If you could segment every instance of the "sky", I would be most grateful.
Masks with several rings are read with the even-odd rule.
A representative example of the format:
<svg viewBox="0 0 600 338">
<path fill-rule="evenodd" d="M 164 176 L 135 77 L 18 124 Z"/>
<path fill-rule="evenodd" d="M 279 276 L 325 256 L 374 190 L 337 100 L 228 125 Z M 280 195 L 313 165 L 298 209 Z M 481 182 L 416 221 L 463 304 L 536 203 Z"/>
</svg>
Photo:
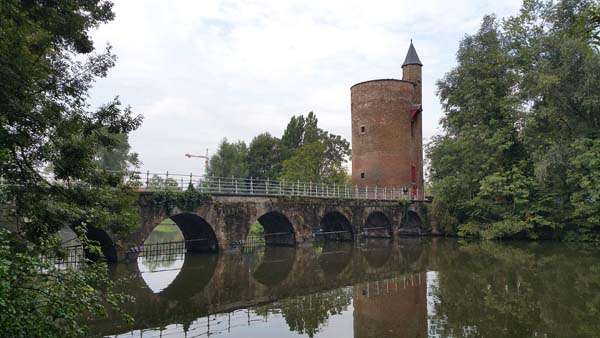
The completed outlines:
<svg viewBox="0 0 600 338">
<path fill-rule="evenodd" d="M 484 15 L 491 14 L 501 17 L 517 14 L 522 0 L 485 1 L 481 0 L 362 0 L 238 0 L 115 0 L 115 20 L 96 29 L 92 34 L 96 48 L 103 49 L 109 43 L 118 58 L 117 63 L 106 78 L 98 80 L 91 92 L 91 105 L 98 106 L 117 96 L 136 113 L 144 116 L 144 124 L 130 135 L 131 149 L 140 155 L 142 170 L 159 173 L 203 174 L 205 162 L 198 158 L 185 158 L 186 153 L 203 154 L 207 150 L 213 155 L 222 139 L 250 141 L 264 131 L 280 138 L 291 116 L 315 111 L 321 128 L 351 140 L 350 88 L 354 83 L 381 78 L 401 78 L 401 66 L 412 38 L 423 65 L 423 133 L 425 142 L 440 131 L 439 123 L 442 111 L 434 84 L 456 65 L 455 57 L 461 38 L 477 31 Z"/>
</svg>

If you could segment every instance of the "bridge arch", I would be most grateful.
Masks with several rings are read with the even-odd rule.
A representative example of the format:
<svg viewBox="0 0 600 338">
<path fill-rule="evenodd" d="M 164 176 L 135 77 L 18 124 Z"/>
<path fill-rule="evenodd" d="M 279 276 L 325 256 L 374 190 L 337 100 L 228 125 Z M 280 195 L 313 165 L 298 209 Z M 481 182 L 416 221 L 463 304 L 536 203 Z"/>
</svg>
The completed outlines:
<svg viewBox="0 0 600 338">
<path fill-rule="evenodd" d="M 409 209 L 402 217 L 400 224 L 400 233 L 420 235 L 421 233 L 422 225 L 422 221 L 418 213 Z"/>
<path fill-rule="evenodd" d="M 269 211 L 258 217 L 257 221 L 263 226 L 264 231 L 265 245 L 275 245 L 292 246 L 296 244 L 296 233 L 292 223 L 284 214 L 278 211 Z"/>
<path fill-rule="evenodd" d="M 384 212 L 380 211 L 372 211 L 367 217 L 363 227 L 363 230 L 366 237 L 373 237 L 388 238 L 392 237 L 392 223 L 390 219 Z"/>
<path fill-rule="evenodd" d="M 350 221 L 342 212 L 336 210 L 327 212 L 321 219 L 320 224 L 320 230 L 325 240 L 351 241 L 354 237 L 354 230 Z"/>
<path fill-rule="evenodd" d="M 170 218 L 178 227 L 182 233 L 186 244 L 186 251 L 191 252 L 214 252 L 218 251 L 218 241 L 214 229 L 205 219 L 194 213 L 185 212 L 170 216 Z"/>
<path fill-rule="evenodd" d="M 114 242 L 108 232 L 103 229 L 88 226 L 86 235 L 88 240 L 92 241 L 97 242 L 100 247 L 103 256 L 106 261 L 111 262 L 118 262 L 118 257 L 116 247 Z M 101 258 L 96 254 L 86 250 L 85 253 L 86 258 L 93 260 L 97 260 Z"/>
</svg>

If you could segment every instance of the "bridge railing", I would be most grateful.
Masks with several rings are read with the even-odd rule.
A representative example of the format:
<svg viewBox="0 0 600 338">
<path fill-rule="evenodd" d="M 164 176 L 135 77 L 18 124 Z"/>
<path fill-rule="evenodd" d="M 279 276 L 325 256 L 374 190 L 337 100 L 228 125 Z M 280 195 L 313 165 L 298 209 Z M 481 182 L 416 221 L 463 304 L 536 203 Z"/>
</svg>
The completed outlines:
<svg viewBox="0 0 600 338">
<path fill-rule="evenodd" d="M 346 199 L 400 200 L 416 199 L 419 195 L 419 191 L 403 187 L 362 186 L 343 184 L 329 184 L 306 181 L 281 181 L 265 179 L 226 177 L 218 177 L 188 174 L 157 173 L 134 171 L 128 171 L 125 177 L 128 182 L 141 191 L 162 191 L 166 190 L 177 191 L 183 191 L 191 187 L 201 192 L 212 194 L 225 195 L 288 196 L 295 196 Z M 48 175 L 47 180 L 56 184 L 63 184 L 74 185 L 78 182 L 66 182 L 58 181 Z M 7 185 L 7 182 L 0 180 L 0 185 Z"/>
<path fill-rule="evenodd" d="M 300 181 L 281 181 L 265 179 L 228 177 L 218 177 L 188 174 L 138 172 L 132 177 L 138 177 L 137 185 L 141 191 L 162 191 L 166 190 L 183 191 L 191 187 L 198 191 L 212 194 L 227 195 L 287 196 L 317 197 L 324 198 L 353 199 L 394 200 L 402 200 L 415 199 L 418 195 L 418 191 L 410 195 L 408 187 L 392 187 L 364 186 L 341 184 L 330 184 Z"/>
</svg>

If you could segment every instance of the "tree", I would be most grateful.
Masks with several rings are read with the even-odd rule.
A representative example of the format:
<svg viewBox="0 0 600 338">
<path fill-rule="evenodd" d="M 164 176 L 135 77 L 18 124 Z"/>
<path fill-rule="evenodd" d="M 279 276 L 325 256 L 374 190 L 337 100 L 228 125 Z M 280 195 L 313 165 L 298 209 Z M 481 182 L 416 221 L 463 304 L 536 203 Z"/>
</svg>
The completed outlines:
<svg viewBox="0 0 600 338">
<path fill-rule="evenodd" d="M 136 129 L 141 123 L 141 117 L 133 114 L 130 108 L 123 108 L 117 98 L 97 109 L 91 110 L 87 101 L 89 89 L 96 78 L 104 77 L 116 60 L 109 47 L 95 54 L 89 30 L 113 19 L 112 4 L 107 1 L 26 1 L 8 0 L 0 2 L 0 137 L 0 177 L 9 184 L 2 188 L 0 206 L 11 205 L 9 215 L 11 232 L 0 232 L 0 326 L 6 336 L 69 336 L 84 335 L 85 327 L 82 321 L 85 316 L 102 315 L 105 311 L 103 304 L 114 304 L 117 299 L 107 278 L 105 266 L 100 263 L 91 263 L 80 270 L 58 271 L 42 257 L 65 255 L 55 234 L 65 226 L 75 229 L 87 251 L 98 252 L 98 247 L 86 237 L 88 225 L 118 233 L 129 231 L 139 220 L 135 197 L 123 174 L 103 171 L 99 159 L 102 152 L 114 152 L 118 145 L 115 139 Z M 44 167 L 50 169 L 49 177 L 41 173 Z"/>
<path fill-rule="evenodd" d="M 441 122 L 444 129 L 444 135 L 434 138 L 428 149 L 428 156 L 431 162 L 431 176 L 437 204 L 442 204 L 451 209 L 455 217 L 461 222 L 472 220 L 481 223 L 489 223 L 501 219 L 501 210 L 492 209 L 486 204 L 496 205 L 501 195 L 481 196 L 478 201 L 481 205 L 480 212 L 473 214 L 473 204 L 484 180 L 511 170 L 519 161 L 522 155 L 518 132 L 516 128 L 519 116 L 518 102 L 511 91 L 517 79 L 511 74 L 508 56 L 504 48 L 502 38 L 495 17 L 487 16 L 483 21 L 480 29 L 476 35 L 466 37 L 461 43 L 457 57 L 459 65 L 438 82 L 438 92 L 443 107 L 446 113 Z"/>
<path fill-rule="evenodd" d="M 296 116 L 292 116 L 281 138 L 282 150 L 282 161 L 292 156 L 294 152 L 304 145 L 312 143 L 321 139 L 323 131 L 318 126 L 318 120 L 315 114 L 311 110 L 305 118 L 303 115 Z"/>
<path fill-rule="evenodd" d="M 279 174 L 281 170 L 281 145 L 280 140 L 272 136 L 268 133 L 263 133 L 255 137 L 251 142 L 248 149 L 247 159 L 248 165 L 248 176 L 263 179 L 275 179 Z"/>
<path fill-rule="evenodd" d="M 294 182 L 298 181 L 303 182 L 325 183 L 332 184 L 345 184 L 347 177 L 346 173 L 340 162 L 331 162 L 328 158 L 328 147 L 323 143 L 318 141 L 303 146 L 290 158 L 283 162 L 283 169 L 279 179 L 290 182 Z"/>
<path fill-rule="evenodd" d="M 131 167 L 135 168 L 139 167 L 140 163 L 138 154 L 130 152 L 130 147 L 127 134 L 122 134 L 106 133 L 106 138 L 112 138 L 109 142 L 115 145 L 113 147 L 109 148 L 102 146 L 98 152 L 97 159 L 100 168 L 111 171 L 124 171 Z"/>
<path fill-rule="evenodd" d="M 242 141 L 235 143 L 229 143 L 227 139 L 223 139 L 219 146 L 216 154 L 211 157 L 207 171 L 208 176 L 221 177 L 228 177 L 245 178 L 248 174 L 248 166 L 247 162 L 248 150 L 245 143 Z"/>
<path fill-rule="evenodd" d="M 506 19 L 501 26 L 492 18 L 486 17 L 479 32 L 462 40 L 458 54 L 458 66 L 438 83 L 440 97 L 445 113 L 442 123 L 444 134 L 434 138 L 428 149 L 431 166 L 430 176 L 435 197 L 434 209 L 439 216 L 458 226 L 459 233 L 494 238 L 520 236 L 535 238 L 542 236 L 600 240 L 600 227 L 591 225 L 590 221 L 600 217 L 600 211 L 586 206 L 596 193 L 588 189 L 600 170 L 591 159 L 596 150 L 593 145 L 600 135 L 600 111 L 597 104 L 600 100 L 600 56 L 597 46 L 597 2 L 584 0 L 542 1 L 526 0 L 519 15 Z"/>
<path fill-rule="evenodd" d="M 283 158 L 281 179 L 319 182 L 336 183 L 341 184 L 346 182 L 346 172 L 343 165 L 348 159 L 351 153 L 349 143 L 340 136 L 329 133 L 318 127 L 318 120 L 313 112 L 309 112 L 306 118 L 302 115 L 292 117 L 282 137 Z"/>
</svg>

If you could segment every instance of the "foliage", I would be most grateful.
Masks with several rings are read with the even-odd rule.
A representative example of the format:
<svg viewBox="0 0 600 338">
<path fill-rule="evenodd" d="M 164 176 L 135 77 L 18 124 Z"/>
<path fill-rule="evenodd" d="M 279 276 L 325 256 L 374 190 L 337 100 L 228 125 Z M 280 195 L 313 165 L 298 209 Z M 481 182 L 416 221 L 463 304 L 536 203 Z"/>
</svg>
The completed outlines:
<svg viewBox="0 0 600 338">
<path fill-rule="evenodd" d="M 235 143 L 228 142 L 227 139 L 223 139 L 219 146 L 217 153 L 210 158 L 209 164 L 207 170 L 207 175 L 217 177 L 246 177 L 248 173 L 248 166 L 247 162 L 248 150 L 245 143 L 242 141 Z"/>
<path fill-rule="evenodd" d="M 211 195 L 196 190 L 193 186 L 189 186 L 188 189 L 183 192 L 176 190 L 159 190 L 153 194 L 153 203 L 155 207 L 160 208 L 168 213 L 170 213 L 174 208 L 178 208 L 183 211 L 192 212 L 205 201 L 209 199 Z"/>
<path fill-rule="evenodd" d="M 597 2 L 583 0 L 566 0 L 555 2 L 526 0 L 519 15 L 506 19 L 501 24 L 493 17 L 486 15 L 478 32 L 463 39 L 457 55 L 458 65 L 438 82 L 438 92 L 445 114 L 441 121 L 445 133 L 433 138 L 427 150 L 431 165 L 430 174 L 436 214 L 442 217 L 442 225 L 463 235 L 472 235 L 490 238 L 522 237 L 535 238 L 581 234 L 583 239 L 597 238 L 600 210 L 591 206 L 594 192 L 589 189 L 599 170 L 593 160 L 595 152 L 594 142 L 599 138 L 600 116 L 600 54 L 597 48 Z"/>
<path fill-rule="evenodd" d="M 52 251 L 60 251 L 54 233 L 66 226 L 75 229 L 88 252 L 100 252 L 96 244 L 85 237 L 90 226 L 115 233 L 124 232 L 139 224 L 135 195 L 124 173 L 109 172 L 103 169 L 123 168 L 123 158 L 107 158 L 117 153 L 123 153 L 125 136 L 141 124 L 141 117 L 134 115 L 129 107 L 123 108 L 117 98 L 96 109 L 91 109 L 87 101 L 90 89 L 96 79 L 104 77 L 116 61 L 109 46 L 102 52 L 95 52 L 89 33 L 91 29 L 114 18 L 111 2 L 101 0 L 79 1 L 27 1 L 8 0 L 0 2 L 0 134 L 0 177 L 9 184 L 3 188 L 2 201 L 12 204 L 11 213 L 17 224 L 11 224 L 12 234 L 2 233 L 1 284 L 3 289 L 0 296 L 3 336 L 80 336 L 86 328 L 82 321 L 86 316 L 102 314 L 103 300 L 115 299 L 105 278 L 106 270 L 94 263 L 79 270 L 55 271 L 40 258 Z"/>
<path fill-rule="evenodd" d="M 350 147 L 348 142 L 339 136 L 331 134 L 319 128 L 317 117 L 311 111 L 306 118 L 302 116 L 292 117 L 282 137 L 282 147 L 284 148 L 282 170 L 279 179 L 290 181 L 307 181 L 343 184 L 348 179 L 343 165 L 350 156 Z"/>
<path fill-rule="evenodd" d="M 250 230 L 248 234 L 248 236 L 263 236 L 264 232 L 264 228 L 259 222 L 255 222 L 257 223 L 253 223 L 250 227 Z"/>
<path fill-rule="evenodd" d="M 137 153 L 131 153 L 127 134 L 117 134 L 105 132 L 104 136 L 112 146 L 108 147 L 103 146 L 99 147 L 97 158 L 98 164 L 100 168 L 110 171 L 125 171 L 131 167 L 136 168 L 140 165 L 139 157 Z"/>
<path fill-rule="evenodd" d="M 251 177 L 261 179 L 267 179 L 277 177 L 281 170 L 281 143 L 279 139 L 270 135 L 269 133 L 263 133 L 256 136 L 251 142 L 248 148 L 247 160 L 248 170 L 248 176 Z"/>
<path fill-rule="evenodd" d="M 570 161 L 570 165 L 567 175 L 567 181 L 569 185 L 575 188 L 570 197 L 570 202 L 573 209 L 571 216 L 571 222 L 577 225 L 575 231 L 586 239 L 591 240 L 598 240 L 598 235 L 599 229 L 597 228 L 600 223 L 600 139 L 592 139 L 584 138 L 576 141 L 573 145 L 574 150 L 576 154 Z"/>
<path fill-rule="evenodd" d="M 56 251 L 58 240 L 54 238 L 45 243 L 34 245 L 25 245 L 20 238 L 0 228 L 0 327 L 2 327 L 2 335 L 8 337 L 63 337 L 86 336 L 87 330 L 81 323 L 82 317 L 88 318 L 106 315 L 105 304 L 110 304 L 115 308 L 124 301 L 124 297 L 112 292 L 114 286 L 108 277 L 106 264 L 89 262 L 78 269 L 63 271 L 57 269 L 52 262 L 41 257 L 65 255 L 65 251 Z"/>
<path fill-rule="evenodd" d="M 207 174 L 212 176 L 269 179 L 281 179 L 291 181 L 334 183 L 345 184 L 348 179 L 344 165 L 349 158 L 351 153 L 349 143 L 339 135 L 331 134 L 318 127 L 318 119 L 312 111 L 306 115 L 292 116 L 280 140 L 267 133 L 260 134 L 253 139 L 247 149 L 244 142 L 230 143 L 225 140 L 220 144 L 217 153 L 211 157 Z"/>
<path fill-rule="evenodd" d="M 162 177 L 155 174 L 148 181 L 146 185 L 148 190 L 172 190 L 170 191 L 178 190 L 179 185 L 177 181 L 175 179 L 167 177 L 166 178 L 162 178 Z"/>
</svg>

